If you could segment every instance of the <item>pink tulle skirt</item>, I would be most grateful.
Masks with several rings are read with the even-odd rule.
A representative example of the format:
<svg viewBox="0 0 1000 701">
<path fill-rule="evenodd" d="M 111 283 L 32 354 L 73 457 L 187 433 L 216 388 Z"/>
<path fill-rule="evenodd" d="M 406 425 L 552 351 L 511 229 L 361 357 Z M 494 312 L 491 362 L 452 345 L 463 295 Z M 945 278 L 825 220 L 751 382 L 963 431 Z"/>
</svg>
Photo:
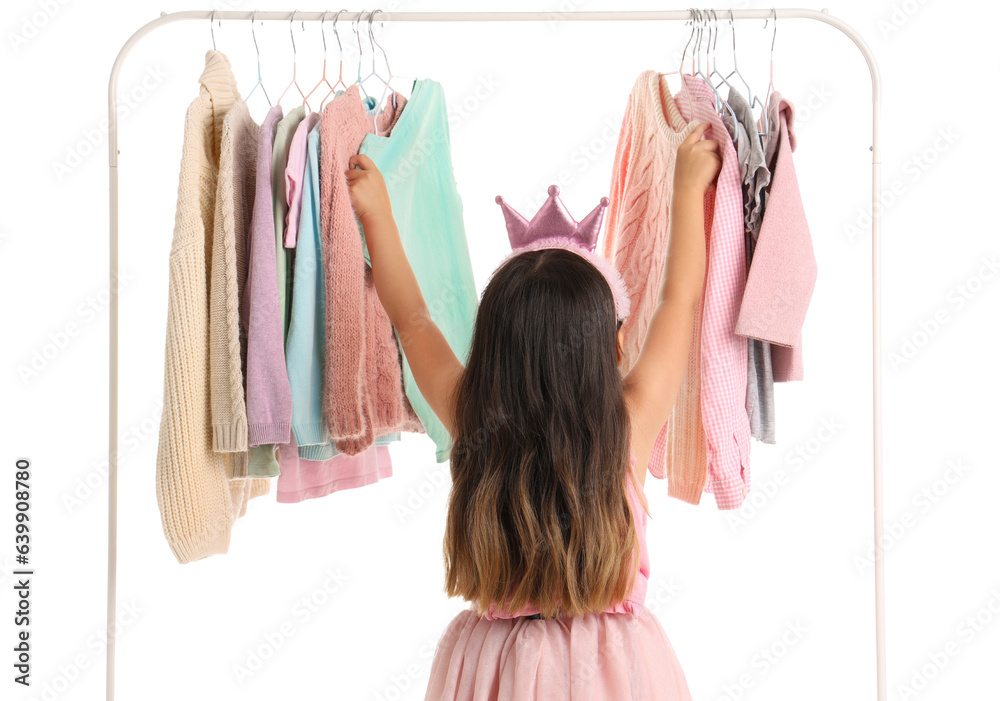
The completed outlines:
<svg viewBox="0 0 1000 701">
<path fill-rule="evenodd" d="M 440 640 L 431 669 L 425 701 L 569 700 L 574 701 L 631 700 L 690 701 L 691 697 L 683 671 L 662 627 L 651 611 L 643 605 L 637 616 L 623 613 L 605 613 L 551 620 L 523 618 L 488 620 L 467 609 L 455 617 Z"/>
</svg>

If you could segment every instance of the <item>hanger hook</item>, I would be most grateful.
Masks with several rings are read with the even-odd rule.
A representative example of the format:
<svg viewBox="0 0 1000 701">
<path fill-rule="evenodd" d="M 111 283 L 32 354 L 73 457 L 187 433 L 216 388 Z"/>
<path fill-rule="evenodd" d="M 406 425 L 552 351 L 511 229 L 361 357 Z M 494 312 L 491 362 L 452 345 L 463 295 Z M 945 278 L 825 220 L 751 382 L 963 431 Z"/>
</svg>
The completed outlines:
<svg viewBox="0 0 1000 701">
<path fill-rule="evenodd" d="M 694 37 L 695 28 L 694 23 L 694 18 L 695 10 L 692 8 L 688 8 L 691 15 L 688 21 L 691 25 L 691 32 L 683 50 L 680 65 L 680 71 L 683 72 L 683 66 L 687 51 Z"/>
<path fill-rule="evenodd" d="M 362 48 L 360 32 L 358 27 L 364 10 L 358 12 L 355 18 L 352 22 L 352 29 L 356 35 L 359 51 L 359 76 L 360 74 L 360 61 L 363 56 L 363 48 Z"/>
<path fill-rule="evenodd" d="M 712 34 L 710 34 L 711 40 L 711 54 L 713 65 L 716 61 L 716 48 L 719 34 L 717 13 L 715 9 L 710 9 L 709 11 L 712 17 Z"/>
<path fill-rule="evenodd" d="M 386 64 L 387 71 L 390 76 L 392 75 L 391 69 L 388 61 L 386 52 L 384 49 L 374 38 L 373 31 L 370 36 L 371 41 L 373 42 L 374 46 L 378 47 L 379 51 L 383 54 L 383 58 Z M 373 12 L 373 16 L 376 13 L 380 13 L 384 14 L 381 9 L 378 9 Z M 384 21 L 379 25 L 384 27 Z M 371 23 L 370 26 L 371 29 Z"/>
<path fill-rule="evenodd" d="M 697 67 L 695 73 L 700 72 L 701 64 L 701 48 L 704 31 L 704 20 L 702 12 L 700 9 L 695 9 L 697 28 L 697 37 L 694 51 L 694 55 L 697 60 Z"/>
<path fill-rule="evenodd" d="M 368 33 L 372 56 L 372 73 L 375 73 L 376 56 L 375 51 L 375 45 L 373 27 L 373 20 L 375 12 L 370 10 L 368 20 L 368 28 L 367 33 Z"/>
<path fill-rule="evenodd" d="M 254 10 L 252 14 L 251 21 L 251 31 L 256 53 L 257 54 L 258 66 L 259 68 L 260 53 L 258 44 L 256 39 L 255 30 L 255 22 L 256 10 Z"/>
<path fill-rule="evenodd" d="M 328 10 L 324 10 L 321 16 L 320 21 L 320 28 L 322 40 L 323 47 L 324 61 L 326 60 L 327 54 L 327 46 L 325 36 L 325 28 L 326 15 L 328 14 Z"/>
<path fill-rule="evenodd" d="M 295 60 L 297 51 L 295 42 L 294 37 L 293 27 L 295 15 L 298 10 L 294 10 L 291 15 L 289 28 L 291 41 L 293 48 L 293 63 Z M 303 23 L 303 30 L 304 28 L 304 21 Z"/>
<path fill-rule="evenodd" d="M 730 7 L 729 12 L 730 17 L 729 20 L 732 33 L 732 39 L 734 58 L 734 65 L 735 67 L 736 44 L 736 37 L 734 21 L 734 17 L 732 9 Z"/>
<path fill-rule="evenodd" d="M 210 18 L 210 29 L 213 47 L 213 50 L 217 50 L 215 36 L 214 31 L 216 10 L 214 8 L 212 14 Z M 221 21 L 220 26 L 221 28 Z"/>
<path fill-rule="evenodd" d="M 771 8 L 773 17 L 773 31 L 771 49 L 771 59 L 773 63 L 773 54 L 776 37 L 777 23 L 776 12 L 775 8 Z"/>
<path fill-rule="evenodd" d="M 339 37 L 339 31 L 337 27 L 337 23 L 341 14 L 347 11 L 346 9 L 341 9 L 336 15 L 333 24 L 333 29 L 338 45 L 338 50 L 342 58 L 343 47 L 341 41 Z"/>
</svg>

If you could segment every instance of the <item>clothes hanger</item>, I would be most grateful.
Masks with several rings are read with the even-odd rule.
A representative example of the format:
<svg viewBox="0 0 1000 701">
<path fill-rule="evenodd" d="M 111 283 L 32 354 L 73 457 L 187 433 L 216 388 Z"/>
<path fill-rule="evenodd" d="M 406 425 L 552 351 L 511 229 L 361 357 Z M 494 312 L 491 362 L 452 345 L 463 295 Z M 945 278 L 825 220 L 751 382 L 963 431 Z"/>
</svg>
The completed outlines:
<svg viewBox="0 0 1000 701">
<path fill-rule="evenodd" d="M 342 9 L 336 14 L 333 24 L 333 30 L 338 43 L 339 63 L 339 72 L 338 81 L 331 86 L 331 91 L 326 95 L 321 103 L 320 108 L 322 110 L 325 103 L 331 96 L 335 96 L 337 87 L 342 85 L 342 89 L 346 91 L 348 88 L 347 84 L 343 81 L 343 47 L 339 35 L 339 31 L 337 28 L 340 14 L 348 10 Z"/>
<path fill-rule="evenodd" d="M 707 13 L 700 10 L 694 10 L 698 18 L 698 22 L 702 24 L 699 30 L 698 38 L 696 42 L 695 53 L 698 58 L 698 63 L 695 75 L 701 78 L 712 91 L 715 111 L 720 115 L 727 109 L 735 122 L 736 119 L 735 114 L 726 101 L 722 99 L 717 90 L 703 70 L 701 66 L 701 46 L 706 27 L 709 32 L 709 38 L 706 44 L 706 57 L 705 62 L 707 67 L 709 60 L 709 52 L 711 48 L 711 42 L 712 32 Z"/>
<path fill-rule="evenodd" d="M 384 87 L 388 85 L 388 81 L 379 74 L 376 69 L 376 61 L 375 46 L 373 30 L 373 24 L 374 10 L 368 16 L 368 33 L 372 56 L 372 67 L 370 73 L 361 79 L 362 85 L 367 81 L 374 77 L 381 81 Z M 376 116 L 373 116 L 373 120 L 377 119 L 377 115 L 378 109 L 381 104 L 380 100 L 375 102 L 374 108 L 376 111 Z"/>
<path fill-rule="evenodd" d="M 255 20 L 256 10 L 252 13 L 251 24 L 251 31 L 256 52 L 257 60 L 257 64 L 258 80 L 244 99 L 246 103 L 258 87 L 261 89 L 268 103 L 269 108 L 273 106 L 262 81 L 259 47 L 255 35 Z"/>
<path fill-rule="evenodd" d="M 712 85 L 716 95 L 721 101 L 722 105 L 728 110 L 735 124 L 739 121 L 736 118 L 735 113 L 727 99 L 723 99 L 718 91 L 722 84 L 727 85 L 732 91 L 734 89 L 717 69 L 716 48 L 718 37 L 718 28 L 716 10 L 712 9 L 707 12 L 711 12 L 713 17 L 712 23 L 715 28 L 714 39 L 710 33 L 711 49 L 712 67 L 708 75 L 710 79 L 712 75 L 718 75 L 722 78 L 722 82 L 718 86 Z"/>
<path fill-rule="evenodd" d="M 292 80 L 282 93 L 278 100 L 279 105 L 284 98 L 285 94 L 294 86 L 303 99 L 303 105 L 308 106 L 305 101 L 305 95 L 297 82 L 297 51 L 294 39 L 294 30 L 293 32 L 294 17 L 298 10 L 292 11 L 289 28 L 293 52 L 293 71 Z M 304 21 L 301 26 L 304 32 Z"/>
<path fill-rule="evenodd" d="M 748 103 L 752 106 L 760 103 L 759 97 L 755 95 L 752 87 L 738 70 L 736 44 L 736 34 L 732 9 L 729 10 L 730 17 L 729 22 L 732 33 L 733 53 L 733 70 L 722 79 L 728 84 L 728 79 L 737 76 L 742 82 L 746 89 Z"/>
<path fill-rule="evenodd" d="M 772 7 L 773 27 L 773 32 L 770 52 L 769 83 L 767 91 L 764 100 L 762 113 L 764 129 L 762 133 L 762 146 L 766 147 L 767 139 L 772 135 L 772 128 L 769 119 L 767 107 L 770 101 L 771 94 L 773 93 L 773 81 L 774 49 L 776 37 L 777 25 L 776 11 Z M 765 30 L 767 26 L 767 18 L 765 21 Z"/>
<path fill-rule="evenodd" d="M 391 93 L 393 102 L 393 110 L 398 109 L 397 92 L 391 88 L 393 80 L 397 77 L 393 73 L 384 49 L 374 38 L 374 34 L 371 34 L 371 41 L 382 53 L 388 75 L 383 92 L 379 100 L 379 104 L 387 98 L 387 93 Z M 377 123 L 375 126 L 375 135 L 378 135 Z M 415 83 L 415 78 L 410 83 Z M 382 12 L 380 9 L 374 12 Z"/>
<path fill-rule="evenodd" d="M 366 103 L 371 99 L 364 87 L 361 75 L 361 68 L 363 61 L 363 50 L 360 33 L 358 27 L 363 11 L 360 11 L 352 23 L 352 28 L 356 35 L 358 42 L 359 53 L 358 62 L 358 73 L 354 84 L 358 86 L 363 96 L 363 102 Z"/>
<path fill-rule="evenodd" d="M 682 55 L 676 70 L 661 72 L 659 76 L 665 76 L 677 74 L 681 76 L 681 89 L 685 94 L 689 110 L 689 115 L 693 115 L 693 105 L 689 91 L 684 89 L 683 75 L 683 66 L 687 51 L 694 37 L 694 25 L 693 16 L 694 10 L 691 8 L 692 18 L 687 21 L 691 26 L 691 32 L 683 50 Z"/>
<path fill-rule="evenodd" d="M 308 104 L 308 98 L 325 83 L 330 89 L 330 94 L 335 90 L 329 82 L 326 75 L 327 67 L 327 47 L 324 28 L 324 24 L 326 19 L 327 11 L 324 11 L 320 21 L 320 29 L 323 42 L 323 67 L 322 76 L 320 80 L 312 90 L 305 96 L 306 104 Z"/>
<path fill-rule="evenodd" d="M 210 18 L 210 28 L 213 50 L 217 50 L 215 36 L 214 31 L 216 10 L 213 8 L 212 14 Z M 221 28 L 221 21 L 219 21 L 220 30 Z"/>
</svg>

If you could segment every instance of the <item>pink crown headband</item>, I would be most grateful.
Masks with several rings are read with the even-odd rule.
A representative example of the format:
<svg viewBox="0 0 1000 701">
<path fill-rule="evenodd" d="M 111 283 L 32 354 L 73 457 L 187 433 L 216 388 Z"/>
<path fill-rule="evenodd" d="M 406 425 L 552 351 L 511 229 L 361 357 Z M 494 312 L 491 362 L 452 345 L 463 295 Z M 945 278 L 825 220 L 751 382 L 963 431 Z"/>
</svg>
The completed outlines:
<svg viewBox="0 0 1000 701">
<path fill-rule="evenodd" d="M 608 260 L 595 252 L 604 212 L 609 202 L 608 197 L 602 197 L 598 205 L 580 222 L 575 221 L 559 198 L 559 187 L 554 184 L 548 187 L 548 197 L 530 222 L 509 206 L 501 195 L 494 200 L 502 207 L 512 251 L 502 260 L 501 265 L 516 255 L 529 251 L 552 248 L 559 248 L 573 252 L 588 260 L 600 271 L 611 289 L 618 319 L 623 320 L 629 315 L 630 301 L 624 281 L 620 274 Z"/>
</svg>

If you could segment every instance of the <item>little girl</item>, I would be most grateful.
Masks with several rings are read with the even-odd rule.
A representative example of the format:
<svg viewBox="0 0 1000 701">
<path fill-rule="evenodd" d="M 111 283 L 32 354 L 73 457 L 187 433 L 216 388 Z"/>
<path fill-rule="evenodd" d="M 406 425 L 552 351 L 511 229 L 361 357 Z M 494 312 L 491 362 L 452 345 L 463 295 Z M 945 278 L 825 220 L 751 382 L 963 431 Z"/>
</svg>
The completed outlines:
<svg viewBox="0 0 1000 701">
<path fill-rule="evenodd" d="M 616 308 L 614 270 L 557 246 L 514 253 L 492 274 L 479 305 L 468 362 L 464 368 L 432 319 L 401 244 L 383 178 L 367 155 L 354 156 L 347 174 L 354 210 L 363 224 L 377 293 L 398 335 L 419 390 L 452 436 L 451 491 L 444 547 L 447 593 L 473 603 L 453 620 L 439 643 L 431 670 L 426 700 L 691 699 L 683 672 L 660 623 L 644 604 L 649 568 L 645 537 L 647 511 L 643 489 L 647 462 L 656 436 L 669 417 L 686 366 L 696 310 L 706 272 L 703 197 L 722 165 L 717 142 L 702 137 L 708 125 L 699 125 L 677 150 L 665 273 L 640 354 L 628 374 L 621 373 L 620 309 Z"/>
</svg>

